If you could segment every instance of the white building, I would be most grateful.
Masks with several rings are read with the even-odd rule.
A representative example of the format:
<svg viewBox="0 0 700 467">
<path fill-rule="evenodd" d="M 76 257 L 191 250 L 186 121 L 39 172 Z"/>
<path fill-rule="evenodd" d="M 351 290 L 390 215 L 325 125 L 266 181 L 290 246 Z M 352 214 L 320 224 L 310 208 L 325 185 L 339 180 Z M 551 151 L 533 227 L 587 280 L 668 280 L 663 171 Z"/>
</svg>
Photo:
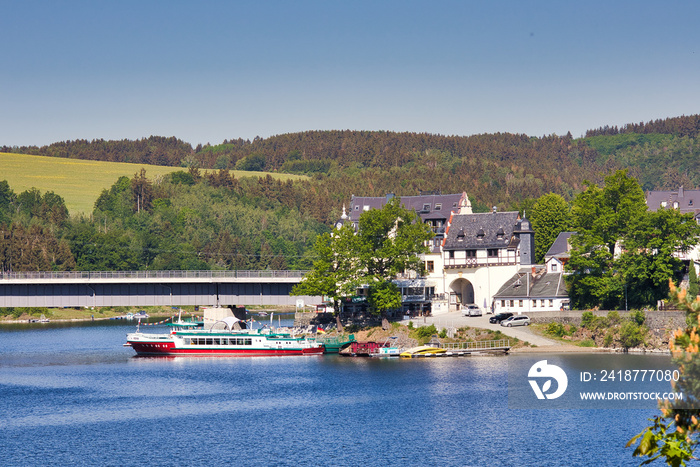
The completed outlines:
<svg viewBox="0 0 700 467">
<path fill-rule="evenodd" d="M 492 309 L 494 296 L 503 284 L 524 266 L 531 265 L 534 254 L 534 233 L 527 218 L 521 219 L 518 212 L 498 212 L 494 209 L 491 213 L 466 213 L 454 215 L 449 222 L 442 249 L 442 262 L 443 270 L 439 292 L 444 292 L 447 297 L 447 309 L 434 310 L 434 314 L 458 310 L 462 304 L 473 303 L 487 310 Z"/>
<path fill-rule="evenodd" d="M 570 246 L 568 241 L 575 232 L 561 232 L 545 255 L 545 265 L 534 265 L 522 268 L 502 285 L 494 297 L 494 312 L 510 312 L 519 314 L 525 312 L 552 311 L 569 307 L 569 299 L 564 278 L 564 267 L 569 257 Z"/>
<path fill-rule="evenodd" d="M 430 252 L 422 255 L 426 268 L 425 277 L 416 277 L 415 273 L 406 273 L 395 281 L 402 291 L 404 313 L 421 313 L 428 312 L 437 315 L 459 310 L 462 305 L 474 303 L 489 311 L 494 305 L 494 296 L 505 282 L 520 270 L 521 266 L 530 266 L 534 258 L 534 233 L 528 220 L 521 219 L 517 211 L 503 212 L 473 213 L 466 193 L 449 195 L 427 195 L 400 198 L 405 207 L 414 209 L 424 221 L 432 225 L 435 237 L 429 246 Z M 339 229 L 345 222 L 352 222 L 356 227 L 361 213 L 368 210 L 381 208 L 393 195 L 389 195 L 385 198 L 367 197 L 353 197 L 349 216 L 343 209 L 343 216 L 336 225 Z M 356 297 L 359 304 L 365 291 L 359 290 Z"/>
</svg>

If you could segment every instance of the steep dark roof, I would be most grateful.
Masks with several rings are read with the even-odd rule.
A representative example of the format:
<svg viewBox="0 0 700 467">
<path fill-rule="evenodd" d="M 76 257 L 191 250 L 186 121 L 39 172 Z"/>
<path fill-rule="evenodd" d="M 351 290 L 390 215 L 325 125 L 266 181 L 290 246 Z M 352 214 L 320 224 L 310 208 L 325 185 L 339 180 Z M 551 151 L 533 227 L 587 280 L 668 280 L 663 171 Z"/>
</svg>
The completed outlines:
<svg viewBox="0 0 700 467">
<path fill-rule="evenodd" d="M 497 212 L 454 215 L 447 233 L 444 245 L 444 250 L 467 249 L 502 248 L 516 248 L 520 241 L 513 234 L 519 219 L 519 214 L 516 210 L 512 212 Z"/>
<path fill-rule="evenodd" d="M 419 214 L 424 221 L 430 219 L 449 219 L 452 212 L 458 212 L 460 201 L 465 194 L 460 192 L 459 194 L 449 194 L 441 195 L 437 194 L 414 196 L 401 196 L 402 205 L 407 209 L 413 210 Z M 357 222 L 365 209 L 381 209 L 393 195 L 388 195 L 384 197 L 352 197 L 349 215 L 351 221 Z M 439 205 L 440 209 L 436 209 Z"/>
<path fill-rule="evenodd" d="M 696 214 L 700 213 L 700 190 L 686 190 L 681 186 L 678 190 L 674 191 L 667 190 L 651 191 L 646 191 L 646 203 L 650 211 L 655 211 L 662 207 L 679 209 L 681 213 L 692 213 Z M 677 202 L 677 206 L 673 205 Z"/>
<path fill-rule="evenodd" d="M 577 232 L 561 232 L 557 237 L 554 242 L 545 255 L 545 258 L 556 257 L 560 258 L 563 257 L 569 257 L 569 246 L 568 242 L 571 236 Z"/>
<path fill-rule="evenodd" d="M 536 299 L 556 298 L 568 296 L 564 282 L 562 273 L 552 273 L 540 272 L 533 275 L 531 268 L 523 268 L 504 284 L 494 296 L 494 299 L 519 299 L 523 298 Z"/>
</svg>

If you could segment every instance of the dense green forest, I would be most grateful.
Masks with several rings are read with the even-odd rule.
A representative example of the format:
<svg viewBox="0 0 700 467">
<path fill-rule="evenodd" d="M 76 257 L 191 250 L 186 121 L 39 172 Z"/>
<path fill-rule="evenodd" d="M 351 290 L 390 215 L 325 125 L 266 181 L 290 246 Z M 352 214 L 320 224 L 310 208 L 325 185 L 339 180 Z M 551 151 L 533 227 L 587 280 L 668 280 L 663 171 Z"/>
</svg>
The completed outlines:
<svg viewBox="0 0 700 467">
<path fill-rule="evenodd" d="M 468 192 L 475 210 L 530 208 L 541 195 L 554 192 L 570 202 L 589 183 L 601 183 L 607 174 L 624 167 L 646 190 L 700 187 L 700 172 L 696 169 L 700 155 L 700 115 L 589 130 L 584 138 L 574 139 L 571 135 L 534 137 L 505 133 L 474 135 L 469 137 L 375 131 L 310 131 L 249 140 L 225 140 L 222 144 L 193 147 L 180 139 L 153 136 L 135 141 L 75 140 L 38 147 L 1 147 L 0 151 L 50 156 L 180 166 L 184 169 L 163 180 L 149 180 L 147 172 L 120 179 L 97 200 L 93 214 L 85 219 L 56 213 L 57 196 L 52 193 L 14 194 L 9 186 L 5 198 L 0 193 L 1 268 L 8 270 L 7 258 L 27 248 L 44 253 L 44 260 L 10 261 L 13 268 L 143 269 L 148 268 L 304 268 L 310 264 L 306 256 L 315 235 L 332 225 L 351 196 L 417 195 L 422 191 Z M 233 179 L 224 169 L 310 174 L 310 181 L 281 182 L 266 178 Z M 24 237 L 23 246 L 6 247 Z M 34 199 L 34 203 L 16 201 L 21 197 Z M 34 246 L 31 242 L 56 242 Z"/>
<path fill-rule="evenodd" d="M 0 271 L 48 270 L 236 269 L 304 269 L 310 266 L 309 252 L 318 234 L 330 230 L 324 224 L 314 219 L 309 210 L 297 208 L 303 203 L 303 187 L 274 180 L 270 177 L 235 179 L 226 171 L 213 172 L 203 177 L 196 168 L 186 172 L 176 172 L 156 183 L 148 179 L 144 170 L 132 178 L 122 177 L 101 194 L 90 217 L 69 217 L 61 198 L 50 191 L 42 195 L 36 190 L 15 194 L 6 182 L 0 182 Z"/>
</svg>

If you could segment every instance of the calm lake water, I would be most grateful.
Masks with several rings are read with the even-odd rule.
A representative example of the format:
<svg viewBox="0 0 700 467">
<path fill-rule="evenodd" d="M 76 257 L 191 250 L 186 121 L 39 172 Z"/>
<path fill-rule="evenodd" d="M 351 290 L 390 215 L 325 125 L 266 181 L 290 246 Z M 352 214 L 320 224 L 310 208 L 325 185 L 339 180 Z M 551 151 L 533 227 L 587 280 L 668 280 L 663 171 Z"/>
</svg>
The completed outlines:
<svg viewBox="0 0 700 467">
<path fill-rule="evenodd" d="M 452 466 L 529 465 L 639 465 L 624 446 L 631 437 L 641 431 L 656 410 L 517 410 L 508 408 L 508 365 L 520 356 L 425 359 L 357 359 L 334 356 L 232 358 L 135 358 L 132 349 L 121 347 L 134 325 L 118 321 L 77 326 L 40 325 L 0 327 L 0 433 L 2 437 L 0 465 L 224 465 L 448 465 Z M 557 356 L 559 364 L 581 365 L 581 358 L 614 359 L 617 365 L 639 365 L 624 358 L 657 358 L 609 355 Z"/>
</svg>

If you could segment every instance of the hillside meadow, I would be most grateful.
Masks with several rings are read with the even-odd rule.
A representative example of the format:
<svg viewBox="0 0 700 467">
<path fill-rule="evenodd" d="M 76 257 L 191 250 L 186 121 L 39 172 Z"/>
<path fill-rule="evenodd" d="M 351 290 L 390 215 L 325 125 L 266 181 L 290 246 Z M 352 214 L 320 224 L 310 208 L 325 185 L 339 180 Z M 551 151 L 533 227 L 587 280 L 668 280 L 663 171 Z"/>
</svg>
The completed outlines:
<svg viewBox="0 0 700 467">
<path fill-rule="evenodd" d="M 156 179 L 179 170 L 187 170 L 180 167 L 159 166 L 143 164 L 98 161 L 6 153 L 0 153 L 0 180 L 6 180 L 16 194 L 34 187 L 43 192 L 52 191 L 63 198 L 71 215 L 91 213 L 95 202 L 103 189 L 109 189 L 120 176 L 132 177 L 144 167 L 148 179 Z M 266 176 L 268 172 L 253 172 L 230 170 L 236 178 L 256 176 Z M 309 179 L 306 176 L 270 173 L 273 178 L 284 181 L 289 180 Z"/>
</svg>

